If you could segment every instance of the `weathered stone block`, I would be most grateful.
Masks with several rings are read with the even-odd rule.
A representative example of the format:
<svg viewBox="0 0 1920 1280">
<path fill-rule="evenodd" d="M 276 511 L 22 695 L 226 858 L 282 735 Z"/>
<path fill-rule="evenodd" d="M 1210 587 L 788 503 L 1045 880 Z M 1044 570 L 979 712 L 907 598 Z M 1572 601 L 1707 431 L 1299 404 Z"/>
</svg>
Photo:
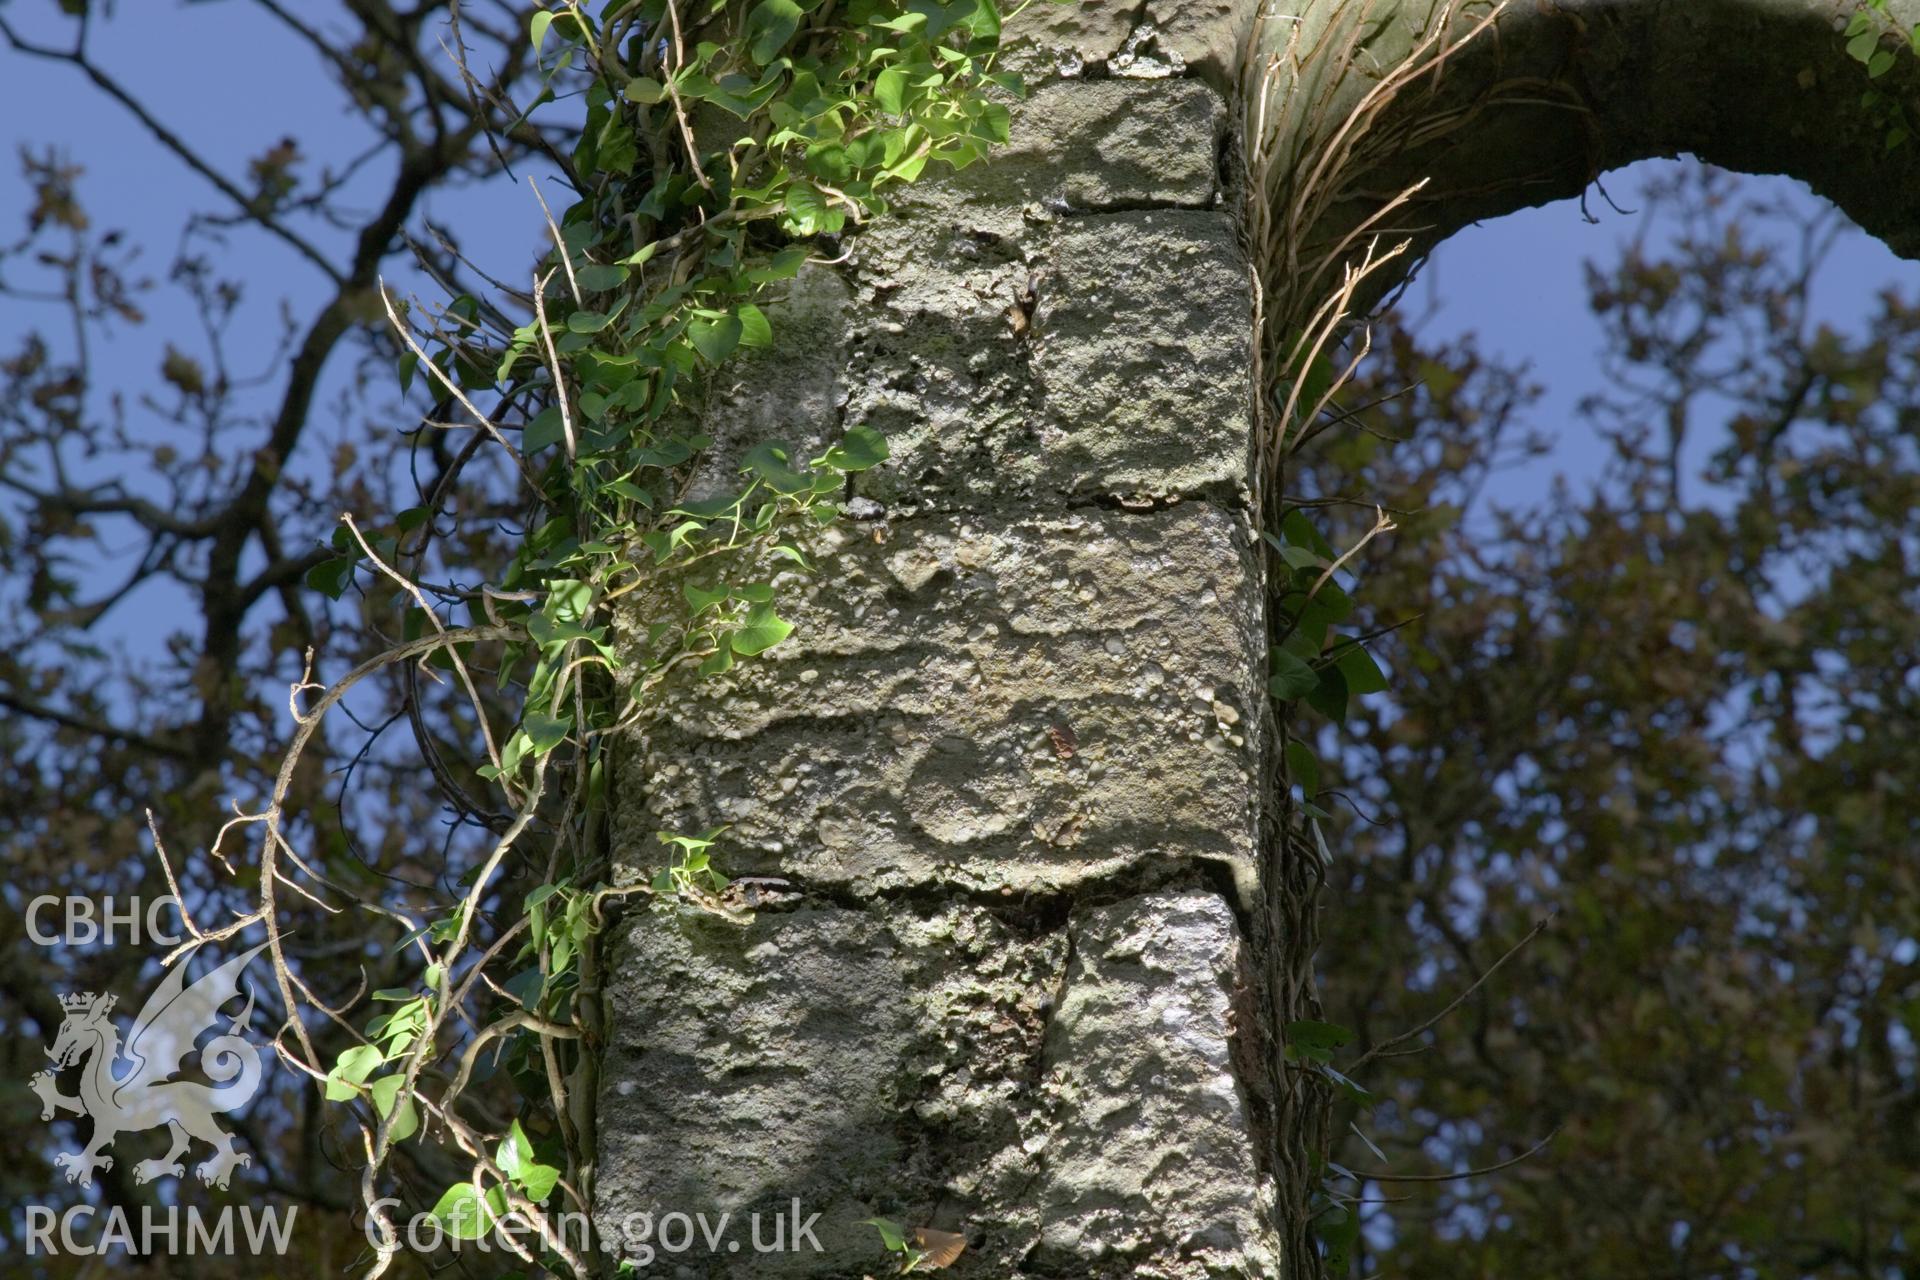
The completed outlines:
<svg viewBox="0 0 1920 1280">
<path fill-rule="evenodd" d="M 1249 1107 L 1231 1067 L 1233 1012 L 1243 979 L 1235 919 L 1219 897 L 1197 893 L 1145 895 L 1089 910 L 1073 924 L 1074 952 L 1061 1002 L 1048 1033 L 1046 1093 L 1060 1108 L 1035 1197 L 1044 1208 L 1033 1270 L 1061 1276 L 1274 1274 L 1272 1243 L 1267 1234 L 1271 1203 L 1248 1192 L 1261 1184 L 1248 1141 Z"/>
<path fill-rule="evenodd" d="M 1154 28 L 1156 48 L 1165 56 L 1223 89 L 1232 86 L 1253 20 L 1258 0 L 1146 0 L 1146 21 Z"/>
<path fill-rule="evenodd" d="M 1139 514 L 1097 508 L 1029 518 L 939 516 L 847 527 L 817 553 L 836 567 L 832 583 L 792 584 L 795 637 L 717 684 L 676 694 L 624 778 L 630 794 L 646 796 L 649 821 L 664 830 L 696 830 L 729 821 L 728 867 L 871 891 L 929 883 L 1017 891 L 1073 885 L 1133 867 L 1219 861 L 1247 880 L 1254 864 L 1257 737 L 1249 733 L 1261 705 L 1260 616 L 1248 530 L 1240 516 L 1204 504 L 1185 504 Z"/>
<path fill-rule="evenodd" d="M 1118 79 L 1094 81 L 1052 81 L 1040 87 L 1015 107 L 1009 143 L 995 151 L 990 162 L 974 166 L 906 198 L 907 207 L 994 204 L 1017 207 L 1036 203 L 1055 213 L 1068 214 L 1150 207 L 1210 208 L 1218 199 L 1220 153 L 1228 128 L 1227 106 L 1220 95 L 1200 81 L 1183 80 L 1157 84 Z"/>
<path fill-rule="evenodd" d="M 600 1222 L 619 1247 L 632 1231 L 630 1215 L 735 1213 L 744 1238 L 752 1212 L 770 1219 L 798 1198 L 805 1215 L 822 1214 L 813 1232 L 844 1261 L 857 1247 L 868 1200 L 885 1194 L 900 1151 L 894 1125 L 898 1069 L 912 1036 L 896 941 L 872 916 L 829 908 L 763 918 L 750 935 L 711 921 L 671 921 L 649 913 L 631 925 L 609 995 L 617 1037 L 603 1064 Z M 756 1254 L 746 1241 L 755 1274 L 819 1274 L 819 1254 Z M 672 1274 L 673 1259 L 651 1273 Z"/>
<path fill-rule="evenodd" d="M 858 1276 L 886 1266 L 877 1234 L 860 1220 L 880 1213 L 926 1223 L 945 1206 L 944 1225 L 971 1231 L 976 1250 L 1016 1257 L 1032 1243 L 1033 1212 L 1005 1216 L 999 1204 L 1023 1205 L 1017 1190 L 1036 1176 L 1023 1139 L 1039 1126 L 1034 1092 L 1048 1014 L 1060 988 L 1069 942 L 1060 926 L 1031 934 L 978 907 L 955 904 L 920 914 L 901 908 L 867 911 L 805 906 L 787 913 L 763 912 L 745 927 L 649 912 L 628 925 L 610 998 L 619 1034 L 603 1065 L 601 1226 L 619 1243 L 620 1224 L 632 1214 L 733 1213 L 743 1234 L 753 1213 L 769 1221 L 799 1198 L 803 1218 L 816 1212 L 821 1252 L 711 1257 L 693 1249 L 655 1269 L 655 1274 L 750 1275 Z"/>
<path fill-rule="evenodd" d="M 1237 494 L 1247 485 L 1250 450 L 1251 293 L 1247 267 L 1230 217 L 1213 211 L 1149 210 L 1062 219 L 1045 250 L 1030 264 L 980 245 L 965 269 L 895 275 L 871 263 L 856 277 L 869 303 L 856 311 L 843 419 L 879 429 L 891 442 L 893 461 L 861 478 L 859 492 L 887 504 L 969 505 L 1021 493 Z"/>
<path fill-rule="evenodd" d="M 1240 486 L 1246 481 L 1251 293 L 1229 215 L 1213 211 L 1226 110 L 1217 94 L 1198 82 L 1104 82 L 1048 84 L 1021 108 L 1014 141 L 992 161 L 914 190 L 895 214 L 852 237 L 847 265 L 807 270 L 773 314 L 776 346 L 732 366 L 702 413 L 701 427 L 716 439 L 711 484 L 724 479 L 748 444 L 772 437 L 817 452 L 849 425 L 870 425 L 888 438 L 894 458 L 858 480 L 859 493 L 888 506 L 977 508 L 1020 495 L 1133 492 L 1166 495 Z"/>
<path fill-rule="evenodd" d="M 1057 242 L 1034 315 L 1033 369 L 1042 395 L 1043 437 L 1050 469 L 1064 488 L 1166 494 L 1245 487 L 1250 459 L 1252 323 L 1248 268 L 1229 217 L 1212 212 L 1152 211 L 1095 216 L 1069 222 Z"/>
<path fill-rule="evenodd" d="M 1044 73 L 1058 71 L 1076 75 L 1089 64 L 1101 64 L 1120 50 L 1140 18 L 1140 0 L 1083 0 L 1071 5 L 1047 3 L 1033 4 L 1007 32 L 1007 55 L 1011 63 Z"/>
</svg>

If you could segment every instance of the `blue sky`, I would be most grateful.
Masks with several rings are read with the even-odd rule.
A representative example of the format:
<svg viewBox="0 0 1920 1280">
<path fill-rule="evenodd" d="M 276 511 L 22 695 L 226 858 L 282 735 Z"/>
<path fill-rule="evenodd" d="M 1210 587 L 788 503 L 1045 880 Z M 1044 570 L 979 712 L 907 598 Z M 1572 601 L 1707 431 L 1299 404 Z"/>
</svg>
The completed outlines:
<svg viewBox="0 0 1920 1280">
<path fill-rule="evenodd" d="M 1647 180 L 1693 161 L 1656 159 L 1608 174 L 1605 186 L 1629 213 L 1616 212 L 1603 199 L 1589 199 L 1587 209 L 1598 220 L 1589 222 L 1578 201 L 1564 201 L 1467 228 L 1438 247 L 1404 300 L 1407 311 L 1435 310 L 1422 332 L 1435 338 L 1473 331 L 1487 354 L 1529 363 L 1546 392 L 1529 420 L 1549 433 L 1554 451 L 1536 464 L 1501 474 L 1489 486 L 1489 498 L 1506 505 L 1521 505 L 1543 496 L 1552 474 L 1591 475 L 1605 458 L 1604 444 L 1578 426 L 1574 408 L 1582 397 L 1604 388 L 1599 356 L 1603 343 L 1602 326 L 1586 305 L 1583 263 L 1593 259 L 1605 267 L 1636 232 L 1640 189 Z M 1876 293 L 1891 285 L 1910 295 L 1920 292 L 1920 264 L 1895 257 L 1883 244 L 1848 224 L 1813 285 L 1810 319 L 1856 331 L 1873 312 Z M 1802 182 L 1778 176 L 1744 178 L 1742 198 L 1788 201 L 1803 209 L 1824 205 Z M 1690 436 L 1688 454 L 1698 462 L 1717 449 L 1724 435 L 1700 430 Z"/>
<path fill-rule="evenodd" d="M 243 0 L 121 0 L 90 32 L 89 57 L 212 166 L 247 191 L 249 161 L 291 135 L 306 159 L 296 172 L 312 178 L 325 166 L 345 167 L 372 139 L 314 50 L 257 5 Z M 199 322 L 187 295 L 166 277 L 190 212 L 232 213 L 234 207 L 179 159 L 161 148 L 127 109 L 98 91 L 72 65 L 20 55 L 0 43 L 0 109 L 8 144 L 0 176 L 0 246 L 23 234 L 32 193 L 18 180 L 17 151 L 50 148 L 85 169 L 78 193 L 97 230 L 121 228 L 144 249 L 136 275 L 150 275 L 157 286 L 139 299 L 148 320 L 138 327 L 118 326 L 94 351 L 102 389 L 128 392 L 131 430 L 153 432 L 131 396 L 157 384 L 156 372 L 169 342 L 193 356 L 205 349 Z M 283 299 L 303 325 L 329 294 L 321 272 L 264 231 L 236 225 L 218 256 L 219 273 L 243 282 L 245 298 L 229 336 L 228 353 L 237 377 L 271 370 Z M 453 229 L 472 258 L 509 280 L 521 277 L 547 234 L 532 194 L 502 178 L 482 187 L 429 194 L 424 215 Z M 156 578 L 134 594 L 97 629 L 98 638 L 129 641 L 131 655 L 157 645 L 156 619 L 186 619 L 172 585 Z M 49 0 L 0 0 L 0 15 L 33 43 L 69 48 L 75 25 Z M 60 342 L 67 326 L 46 308 L 0 297 L 0 351 L 10 351 L 25 333 L 38 329 Z M 369 213 L 390 182 L 393 160 L 383 155 L 345 188 L 346 202 Z M 357 28 L 338 0 L 296 0 L 294 12 L 325 31 L 343 35 Z M 288 218 L 295 229 L 338 261 L 346 260 L 352 235 L 314 218 Z M 307 435 L 314 446 L 363 437 L 367 423 L 319 422 Z M 316 402 L 324 415 L 348 370 L 345 349 L 336 352 Z M 396 257 L 389 269 L 389 281 L 437 301 L 436 292 Z M 10 285 L 32 285 L 40 275 L 28 263 L 0 262 Z M 262 413 L 280 392 L 274 377 L 255 396 Z"/>
<path fill-rule="evenodd" d="M 245 189 L 248 162 L 288 135 L 299 140 L 310 176 L 327 162 L 343 166 L 369 137 L 350 115 L 344 93 L 329 80 L 317 54 L 261 9 L 242 0 L 140 0 L 117 5 L 111 19 L 94 22 L 90 54 L 169 128 Z M 95 90 L 75 68 L 0 50 L 0 111 L 8 136 L 8 176 L 17 148 L 52 146 L 86 168 L 80 195 L 99 227 L 123 227 L 147 245 L 146 268 L 163 281 L 176 234 L 192 209 L 231 211 L 205 181 L 156 145 L 126 109 Z M 533 201 L 502 193 L 430 196 L 428 216 L 458 226 L 485 260 L 501 262 L 524 256 L 540 226 Z M 249 283 L 250 305 L 269 322 L 281 295 L 312 306 L 323 296 L 320 272 L 262 231 L 236 227 L 224 267 Z M 181 294 L 163 287 L 151 296 L 151 322 L 116 348 L 114 358 L 155 368 L 165 341 L 193 334 L 192 313 Z M 46 0 L 28 5 L 0 2 L 0 12 L 29 39 L 63 47 L 74 26 Z M 0 183 L 0 239 L 16 235 L 31 198 L 18 182 Z M 323 248 L 344 259 L 351 236 L 311 219 L 298 229 Z M 348 30 L 338 3 L 304 3 L 294 7 L 324 28 Z M 371 204 L 392 170 L 388 163 L 374 165 L 348 192 Z M 0 317 L 0 332 L 11 334 L 33 323 L 32 315 Z M 271 323 L 255 327 L 253 350 L 264 358 Z"/>
</svg>

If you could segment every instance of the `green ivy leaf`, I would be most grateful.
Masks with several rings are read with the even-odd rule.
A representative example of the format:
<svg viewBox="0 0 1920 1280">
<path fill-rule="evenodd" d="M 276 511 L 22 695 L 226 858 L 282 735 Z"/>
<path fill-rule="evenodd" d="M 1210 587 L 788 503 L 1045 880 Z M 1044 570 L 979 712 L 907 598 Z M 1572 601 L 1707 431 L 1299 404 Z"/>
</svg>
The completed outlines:
<svg viewBox="0 0 1920 1280">
<path fill-rule="evenodd" d="M 521 450 L 528 455 L 535 454 L 560 442 L 564 436 L 564 422 L 562 413 L 557 406 L 548 406 L 532 418 L 522 430 Z"/>
<path fill-rule="evenodd" d="M 1309 705 L 1336 723 L 1343 723 L 1346 717 L 1349 692 L 1345 676 L 1338 666 L 1330 665 L 1320 669 L 1318 682 L 1315 687 L 1306 697 Z"/>
<path fill-rule="evenodd" d="M 495 1163 L 508 1178 L 517 1182 L 526 1168 L 534 1162 L 534 1150 L 518 1120 L 514 1119 L 510 1123 L 509 1130 L 496 1147 Z"/>
<path fill-rule="evenodd" d="M 796 183 L 788 190 L 785 202 L 786 222 L 788 229 L 797 236 L 810 236 L 836 233 L 844 227 L 845 216 L 843 211 L 830 205 L 825 196 L 810 183 Z"/>
<path fill-rule="evenodd" d="M 1350 642 L 1340 649 L 1335 661 L 1346 682 L 1348 692 L 1356 696 L 1382 692 L 1388 688 L 1388 682 L 1368 650 L 1356 642 Z"/>
<path fill-rule="evenodd" d="M 885 1247 L 891 1252 L 903 1252 L 908 1248 L 906 1229 L 898 1223 L 888 1219 L 876 1217 L 861 1221 L 861 1225 L 871 1225 L 880 1233 Z"/>
<path fill-rule="evenodd" d="M 979 121 L 980 133 L 993 142 L 1005 143 L 1010 139 L 1011 117 L 1010 109 L 1000 103 L 988 103 L 982 108 Z"/>
<path fill-rule="evenodd" d="M 537 966 L 530 966 L 502 984 L 502 989 L 528 1011 L 537 1011 L 544 992 L 545 976 Z"/>
<path fill-rule="evenodd" d="M 1285 1042 L 1290 1052 L 1309 1060 L 1323 1063 L 1329 1060 L 1334 1051 L 1352 1041 L 1353 1033 L 1350 1028 L 1337 1024 L 1312 1020 L 1297 1020 L 1285 1024 Z"/>
<path fill-rule="evenodd" d="M 734 652 L 747 657 L 757 656 L 784 640 L 793 631 L 793 625 L 776 614 L 771 604 L 757 604 L 750 610 L 744 623 L 731 637 L 731 647 Z"/>
<path fill-rule="evenodd" d="M 530 740 L 533 753 L 537 756 L 545 755 L 563 742 L 572 728 L 571 721 L 529 711 L 524 718 L 524 728 Z"/>
<path fill-rule="evenodd" d="M 714 320 L 698 320 L 689 325 L 688 335 L 695 347 L 708 362 L 715 365 L 722 363 L 740 343 L 744 330 L 743 321 L 736 315 L 730 314 Z"/>
<path fill-rule="evenodd" d="M 323 561 L 309 569 L 304 579 L 307 586 L 334 600 L 340 600 L 352 581 L 357 563 L 357 557 L 342 557 Z"/>
<path fill-rule="evenodd" d="M 1281 522 L 1281 535 L 1291 544 L 1307 548 L 1330 563 L 1336 558 L 1335 550 L 1302 509 L 1296 508 L 1287 512 Z"/>
<path fill-rule="evenodd" d="M 802 9 L 792 0 L 764 0 L 753 9 L 747 20 L 745 34 L 749 42 L 749 53 L 756 64 L 763 66 L 777 58 L 797 29 L 802 17 Z"/>
<path fill-rule="evenodd" d="M 591 264 L 577 269 L 576 278 L 582 289 L 592 292 L 602 292 L 614 289 L 626 282 L 630 274 L 628 267 L 620 264 Z"/>
<path fill-rule="evenodd" d="M 503 1173 L 535 1203 L 543 1202 L 552 1192 L 558 1181 L 558 1168 L 538 1162 L 533 1146 L 517 1120 L 511 1122 L 509 1131 L 497 1147 L 495 1161 Z"/>
<path fill-rule="evenodd" d="M 875 99 L 883 110 L 892 115 L 900 115 L 904 110 L 904 96 L 907 84 L 905 72 L 897 67 L 889 67 L 876 77 L 873 91 Z"/>
<path fill-rule="evenodd" d="M 793 278 L 799 271 L 810 255 L 805 246 L 790 246 L 779 251 L 766 264 L 751 268 L 746 273 L 747 281 L 757 284 L 773 283 Z"/>
<path fill-rule="evenodd" d="M 536 1204 L 543 1203 L 552 1193 L 558 1182 L 560 1171 L 556 1166 L 536 1163 L 527 1167 L 520 1181 L 520 1187 L 527 1198 Z"/>
<path fill-rule="evenodd" d="M 772 343 L 772 331 L 770 323 L 762 310 L 753 304 L 747 303 L 738 307 L 738 315 L 742 326 L 740 345 L 751 348 L 764 348 Z"/>
<path fill-rule="evenodd" d="M 870 469 L 890 457 L 890 449 L 884 436 L 875 429 L 862 425 L 857 425 L 848 429 L 841 442 L 829 448 L 816 463 L 843 472 L 856 472 Z"/>
<path fill-rule="evenodd" d="M 747 469 L 757 476 L 776 492 L 785 495 L 800 494 L 812 488 L 812 478 L 791 466 L 789 451 L 778 442 L 764 441 L 749 449 L 743 460 Z"/>
<path fill-rule="evenodd" d="M 1319 674 L 1306 660 L 1284 649 L 1276 648 L 1271 653 L 1272 672 L 1269 682 L 1269 692 L 1277 701 L 1290 702 L 1305 696 L 1314 690 L 1319 682 Z"/>
<path fill-rule="evenodd" d="M 731 598 L 731 590 L 724 585 L 713 589 L 703 588 L 689 582 L 682 585 L 683 594 L 695 616 L 708 611 Z"/>
<path fill-rule="evenodd" d="M 431 1213 L 441 1224 L 449 1237 L 456 1240 L 472 1240 L 481 1238 L 493 1225 L 494 1213 L 470 1182 L 460 1182 L 450 1186 L 435 1205 Z"/>
<path fill-rule="evenodd" d="M 567 317 L 567 327 L 570 332 L 587 335 L 595 334 L 606 328 L 613 317 L 609 313 L 590 310 L 576 310 Z"/>
<path fill-rule="evenodd" d="M 371 1045 L 356 1045 L 342 1052 L 336 1060 L 336 1065 L 326 1078 L 325 1095 L 329 1101 L 343 1101 L 358 1095 L 358 1086 L 385 1060 L 381 1050 Z"/>
<path fill-rule="evenodd" d="M 393 1112 L 396 1099 L 404 1082 L 404 1074 L 393 1074 L 374 1081 L 367 1088 L 381 1119 L 387 1119 Z M 413 1099 L 409 1096 L 396 1117 L 392 1119 L 389 1135 L 392 1142 L 403 1142 L 419 1130 L 418 1112 Z"/>
<path fill-rule="evenodd" d="M 652 509 L 655 501 L 651 492 L 627 480 L 617 480 L 606 484 L 605 490 L 628 499 L 647 509 Z"/>
<path fill-rule="evenodd" d="M 1301 787 L 1303 795 L 1312 798 L 1319 790 L 1319 760 L 1313 750 L 1304 742 L 1296 740 L 1286 743 L 1285 758 L 1289 774 L 1294 782 Z"/>
</svg>

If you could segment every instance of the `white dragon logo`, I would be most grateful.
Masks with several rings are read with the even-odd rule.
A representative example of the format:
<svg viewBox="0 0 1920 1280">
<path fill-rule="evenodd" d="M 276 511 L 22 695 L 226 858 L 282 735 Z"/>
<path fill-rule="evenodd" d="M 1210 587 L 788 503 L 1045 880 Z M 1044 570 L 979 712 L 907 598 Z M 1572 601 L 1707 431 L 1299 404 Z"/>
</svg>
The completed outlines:
<svg viewBox="0 0 1920 1280">
<path fill-rule="evenodd" d="M 242 1107 L 258 1089 L 262 1070 L 256 1047 L 241 1036 L 252 1012 L 253 996 L 249 988 L 246 1009 L 200 1051 L 199 1066 L 214 1084 L 172 1079 L 200 1036 L 217 1022 L 220 1008 L 239 994 L 238 975 L 265 944 L 224 963 L 188 986 L 186 957 L 176 963 L 133 1021 L 123 1052 L 132 1069 L 116 1080 L 113 1067 L 123 1053 L 119 1029 L 109 1018 L 116 996 L 86 992 L 61 997 L 65 1016 L 48 1055 L 54 1065 L 28 1081 L 41 1100 L 43 1121 L 65 1111 L 91 1118 L 94 1130 L 84 1150 L 55 1156 L 68 1181 L 90 1186 L 95 1169 L 112 1169 L 113 1157 L 102 1153 L 121 1134 L 168 1126 L 172 1145 L 164 1156 L 139 1162 L 134 1171 L 135 1182 L 145 1183 L 163 1175 L 183 1176 L 182 1158 L 195 1138 L 216 1148 L 212 1157 L 195 1168 L 202 1182 L 225 1189 L 234 1167 L 250 1164 L 250 1156 L 235 1151 L 232 1136 L 214 1124 L 213 1116 Z M 77 1097 L 58 1093 L 56 1073 L 86 1059 Z"/>
</svg>

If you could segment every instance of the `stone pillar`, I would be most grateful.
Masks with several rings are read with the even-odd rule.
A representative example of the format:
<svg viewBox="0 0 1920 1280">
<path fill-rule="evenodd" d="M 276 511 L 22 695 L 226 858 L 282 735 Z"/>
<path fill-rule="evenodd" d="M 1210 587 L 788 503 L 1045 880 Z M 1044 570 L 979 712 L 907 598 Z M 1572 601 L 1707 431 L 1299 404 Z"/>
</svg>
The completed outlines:
<svg viewBox="0 0 1920 1280">
<path fill-rule="evenodd" d="M 628 753 L 617 780 L 616 852 L 631 875 L 661 859 L 651 833 L 731 825 L 717 856 L 729 875 L 777 878 L 748 926 L 665 908 L 629 912 L 608 957 L 609 1042 L 601 1073 L 597 1212 L 614 1245 L 626 1214 L 733 1214 L 729 1246 L 655 1256 L 648 1275 L 858 1277 L 889 1272 L 870 1215 L 966 1234 L 958 1276 L 1201 1277 L 1275 1274 L 1261 999 L 1265 630 L 1247 505 L 1251 380 L 1250 283 L 1222 168 L 1230 133 L 1226 104 L 1130 18 L 1050 55 L 1058 70 L 1016 114 L 1014 141 L 986 165 L 914 191 L 895 215 L 850 237 L 845 262 L 804 272 L 775 324 L 779 343 L 718 390 L 706 424 L 721 459 L 768 436 L 813 449 L 856 423 L 880 429 L 893 450 L 811 552 L 826 571 L 781 583 L 795 637 L 706 687 L 684 691 Z M 747 1215 L 759 1212 L 761 1243 L 797 1199 L 824 1251 L 756 1253 Z M 1127 76 L 1088 78 L 1104 58 Z"/>
</svg>

